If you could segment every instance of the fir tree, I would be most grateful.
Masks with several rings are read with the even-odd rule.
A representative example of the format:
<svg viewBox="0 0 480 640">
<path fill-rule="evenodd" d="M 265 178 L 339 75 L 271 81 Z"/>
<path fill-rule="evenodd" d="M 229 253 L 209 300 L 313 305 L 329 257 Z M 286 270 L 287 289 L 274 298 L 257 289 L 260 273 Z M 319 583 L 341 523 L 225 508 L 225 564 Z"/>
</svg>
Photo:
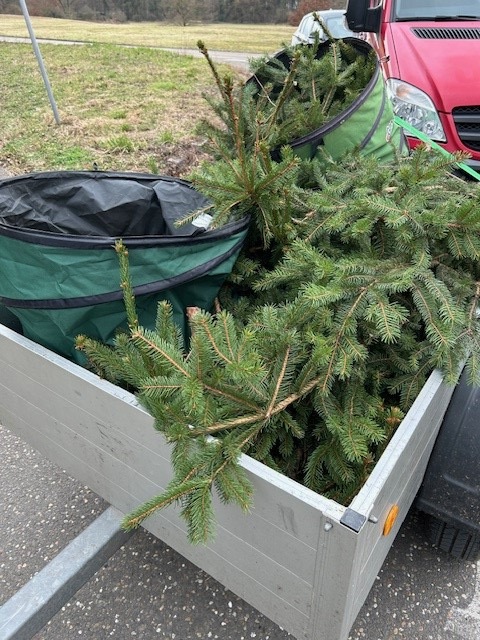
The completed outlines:
<svg viewBox="0 0 480 640">
<path fill-rule="evenodd" d="M 98 372 L 114 381 L 131 384 L 172 447 L 173 478 L 163 493 L 126 517 L 125 527 L 136 527 L 156 509 L 179 502 L 193 542 L 203 542 L 213 535 L 212 489 L 224 500 L 249 509 L 253 491 L 238 460 L 244 452 L 317 491 L 347 504 L 359 489 L 431 371 L 439 366 L 448 381 L 454 383 L 465 359 L 473 382 L 479 382 L 480 335 L 476 318 L 480 288 L 480 205 L 478 188 L 453 176 L 450 162 L 423 148 L 391 165 L 353 153 L 339 162 L 301 161 L 286 147 L 277 161 L 271 155 L 279 140 L 271 132 L 282 128 L 265 121 L 265 103 L 248 87 L 235 88 L 230 79 L 216 76 L 228 128 L 209 129 L 218 159 L 194 175 L 195 185 L 213 200 L 214 225 L 247 212 L 252 218 L 252 229 L 230 280 L 223 286 L 216 310 L 189 309 L 190 341 L 185 344 L 166 303 L 160 303 L 155 331 L 139 327 L 128 271 L 128 253 L 122 242 L 117 242 L 130 333 L 118 336 L 112 349 L 82 336 L 76 341 Z M 277 119 L 289 100 L 280 90 L 281 110 L 273 102 L 269 108 Z"/>
</svg>

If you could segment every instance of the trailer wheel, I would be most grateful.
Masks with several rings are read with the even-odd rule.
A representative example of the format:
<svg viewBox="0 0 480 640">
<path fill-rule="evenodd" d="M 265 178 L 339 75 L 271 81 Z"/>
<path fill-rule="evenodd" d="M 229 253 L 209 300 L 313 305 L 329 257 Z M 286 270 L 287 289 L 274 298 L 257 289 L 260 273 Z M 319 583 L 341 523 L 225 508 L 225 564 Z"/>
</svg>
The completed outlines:
<svg viewBox="0 0 480 640">
<path fill-rule="evenodd" d="M 480 555 L 480 538 L 469 531 L 460 529 L 452 525 L 433 516 L 428 516 L 428 532 L 430 540 L 435 546 L 456 558 L 464 560 L 477 560 Z"/>
</svg>

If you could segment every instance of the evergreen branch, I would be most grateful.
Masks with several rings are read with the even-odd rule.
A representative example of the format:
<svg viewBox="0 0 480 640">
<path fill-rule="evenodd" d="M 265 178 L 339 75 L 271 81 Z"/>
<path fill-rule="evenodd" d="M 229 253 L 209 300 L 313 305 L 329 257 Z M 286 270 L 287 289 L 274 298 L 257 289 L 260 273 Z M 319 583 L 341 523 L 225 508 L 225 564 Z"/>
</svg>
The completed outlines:
<svg viewBox="0 0 480 640">
<path fill-rule="evenodd" d="M 217 319 L 219 319 L 222 324 L 223 328 L 223 332 L 225 339 L 230 355 L 230 361 L 232 361 L 235 357 L 231 336 L 227 321 L 227 316 L 225 313 L 221 313 L 219 309 L 217 309 Z"/>
<path fill-rule="evenodd" d="M 213 526 L 214 516 L 212 507 L 211 486 L 211 480 L 200 484 L 187 496 L 187 504 L 182 515 L 186 516 L 188 527 L 189 541 L 194 544 L 205 543 L 213 536 Z"/>
<path fill-rule="evenodd" d="M 227 206 L 220 204 L 217 209 L 228 211 L 233 210 L 248 198 L 249 191 L 246 187 L 250 184 L 250 180 L 245 180 L 245 174 L 244 169 L 237 159 L 232 159 L 219 147 L 218 149 L 226 166 L 223 169 L 222 174 L 218 177 L 212 173 L 206 176 L 200 172 L 193 176 L 193 180 L 196 186 L 203 188 L 204 192 L 213 198 L 218 197 L 218 192 L 230 195 L 230 199 Z M 229 172 L 234 180 L 227 182 L 221 178 L 224 174 Z M 235 196 L 235 200 L 231 199 Z"/>
<path fill-rule="evenodd" d="M 360 462 L 368 456 L 369 450 L 366 439 L 352 423 L 348 420 L 344 429 L 339 438 L 342 445 L 343 451 L 347 460 L 351 462 Z"/>
<path fill-rule="evenodd" d="M 271 415 L 275 415 L 280 412 L 285 410 L 292 404 L 296 402 L 307 395 L 318 385 L 319 385 L 323 377 L 321 376 L 310 380 L 307 384 L 306 382 L 299 391 L 291 394 L 284 399 L 275 406 L 271 411 Z"/>
<path fill-rule="evenodd" d="M 451 294 L 443 283 L 434 277 L 433 272 L 429 271 L 427 273 L 419 274 L 418 278 L 424 283 L 430 293 L 435 296 L 442 319 L 447 321 L 452 325 L 458 323 L 458 313 L 456 313 L 453 300 Z"/>
<path fill-rule="evenodd" d="M 328 470 L 329 474 L 329 478 L 328 483 L 332 488 L 337 490 L 343 486 L 355 480 L 355 469 L 351 461 L 347 460 L 343 454 L 343 449 L 336 438 L 333 438 L 324 460 L 324 464 Z M 326 493 L 327 489 L 323 490 L 321 488 L 322 493 Z M 332 478 L 334 481 L 332 484 Z"/>
<path fill-rule="evenodd" d="M 227 103 L 232 123 L 233 137 L 236 150 L 236 154 L 240 164 L 242 180 L 245 185 L 249 184 L 248 174 L 246 170 L 246 161 L 244 143 L 239 126 L 240 122 L 240 118 L 237 112 L 233 95 L 233 88 L 231 85 L 225 88 Z"/>
<path fill-rule="evenodd" d="M 291 348 L 287 347 L 285 355 L 283 361 L 280 373 L 277 380 L 272 398 L 265 415 L 265 419 L 269 419 L 272 414 L 273 409 L 278 396 L 283 379 L 285 375 L 289 358 Z"/>
<path fill-rule="evenodd" d="M 329 385 L 337 355 L 340 349 L 341 343 L 349 321 L 353 317 L 356 310 L 367 294 L 368 288 L 364 286 L 353 301 L 353 303 L 336 333 L 330 359 L 327 366 L 327 370 L 321 387 L 322 393 L 326 393 Z"/>
<path fill-rule="evenodd" d="M 163 383 L 165 384 L 155 383 L 146 384 L 144 383 L 140 385 L 140 390 L 144 392 L 155 391 L 170 391 L 181 390 L 185 386 L 181 383 L 171 384 Z"/>
<path fill-rule="evenodd" d="M 329 449 L 329 443 L 324 441 L 323 443 L 318 445 L 310 454 L 307 461 L 304 478 L 305 485 L 309 488 L 315 491 L 319 491 L 320 487 L 325 482 L 324 461 Z"/>
<path fill-rule="evenodd" d="M 353 352 L 355 356 L 355 361 L 365 361 L 368 356 L 368 351 L 365 346 L 360 344 L 358 341 L 350 339 L 347 335 L 344 338 L 345 343 L 349 346 L 351 352 Z"/>
<path fill-rule="evenodd" d="M 466 238 L 467 244 L 470 248 L 469 255 L 477 259 L 480 257 L 480 249 L 478 245 L 478 241 L 477 243 L 474 242 L 473 237 L 471 233 L 467 233 L 469 234 L 466 234 Z"/>
<path fill-rule="evenodd" d="M 431 306 L 428 302 L 424 294 L 424 293 L 418 285 L 412 285 L 413 293 L 413 299 L 415 302 L 417 307 L 425 321 L 426 325 L 427 334 L 433 338 L 435 343 L 440 345 L 444 348 L 448 348 L 451 344 L 451 340 L 443 333 L 438 325 Z"/>
<path fill-rule="evenodd" d="M 248 409 L 254 410 L 258 409 L 258 405 L 252 402 L 248 402 L 244 397 L 234 394 L 231 390 L 227 391 L 224 386 L 222 389 L 220 386 L 215 387 L 211 386 L 203 382 L 203 388 L 213 395 L 229 400 L 242 407 L 248 407 Z"/>
<path fill-rule="evenodd" d="M 401 392 L 402 402 L 404 407 L 410 407 L 424 383 L 427 376 L 432 370 L 432 365 L 431 361 L 425 361 L 417 370 L 413 375 L 408 376 L 408 383 L 402 384 L 401 387 Z"/>
<path fill-rule="evenodd" d="M 83 351 L 95 369 L 98 375 L 107 377 L 112 382 L 118 382 L 124 379 L 124 371 L 118 359 L 115 356 L 112 363 L 112 349 L 106 345 L 100 344 L 84 335 L 77 335 L 75 343 L 75 348 L 79 351 Z"/>
<path fill-rule="evenodd" d="M 312 380 L 305 384 L 299 392 L 293 393 L 271 408 L 265 410 L 259 411 L 255 414 L 247 415 L 217 423 L 210 426 L 203 430 L 195 429 L 190 433 L 194 436 L 207 434 L 210 435 L 226 430 L 233 429 L 237 427 L 251 425 L 257 423 L 263 423 L 273 416 L 283 411 L 292 404 L 310 393 L 320 382 L 323 378 L 319 377 Z"/>
<path fill-rule="evenodd" d="M 253 492 L 253 487 L 246 477 L 243 469 L 235 464 L 231 463 L 223 468 L 216 476 L 215 481 L 215 485 L 223 502 L 235 501 L 241 507 L 243 511 L 248 511 L 251 504 L 251 496 Z"/>
<path fill-rule="evenodd" d="M 164 360 L 170 364 L 187 378 L 191 377 L 190 372 L 185 368 L 174 358 L 168 353 L 167 349 L 162 349 L 158 343 L 148 339 L 143 331 L 139 330 L 135 330 L 131 332 L 131 338 L 134 342 L 147 348 L 150 352 L 154 352 L 161 356 Z"/>
<path fill-rule="evenodd" d="M 448 240 L 450 251 L 455 257 L 460 258 L 464 256 L 464 253 L 460 243 L 459 238 L 457 234 L 453 232 L 451 232 L 448 237 Z"/>
<path fill-rule="evenodd" d="M 210 329 L 208 319 L 204 314 L 198 313 L 193 321 L 193 327 L 201 327 L 203 334 L 205 335 L 213 349 L 221 361 L 223 361 L 228 364 L 232 364 L 232 359 L 231 359 L 223 353 L 221 351 L 217 344 L 213 335 Z M 226 330 L 226 326 L 224 322 L 224 326 Z"/>
<path fill-rule="evenodd" d="M 155 321 L 155 332 L 158 337 L 166 342 L 176 346 L 180 351 L 183 347 L 184 343 L 184 339 L 182 331 L 173 320 L 173 310 L 171 305 L 165 300 L 160 300 L 157 307 L 157 315 Z"/>
<path fill-rule="evenodd" d="M 330 221 L 334 220 L 336 216 L 338 216 L 339 211 L 342 212 L 346 207 L 345 201 L 341 202 L 337 202 L 335 199 L 332 203 L 334 210 L 332 213 L 327 216 L 322 216 L 319 222 L 314 226 L 312 228 L 305 237 L 306 242 L 313 242 L 317 237 L 320 232 L 323 232 L 328 229 Z"/>
<path fill-rule="evenodd" d="M 278 121 L 278 117 L 288 97 L 291 93 L 295 85 L 295 80 L 297 71 L 301 58 L 301 52 L 296 50 L 290 62 L 290 68 L 281 91 L 274 104 L 274 108 L 268 119 L 268 125 L 264 135 L 266 138 L 269 134 Z"/>
<path fill-rule="evenodd" d="M 385 332 L 381 337 L 387 342 L 393 342 L 397 337 L 398 339 L 399 331 L 392 330 L 386 310 L 386 304 L 379 302 L 377 304 L 377 309 L 380 313 L 382 321 L 382 328 Z"/>
<path fill-rule="evenodd" d="M 325 97 L 323 101 L 323 105 L 322 110 L 324 114 L 328 113 L 331 107 L 335 93 L 336 88 L 333 83 L 328 93 Z M 335 41 L 332 41 L 330 45 L 332 52 L 331 60 L 333 64 L 334 68 L 334 75 L 337 75 L 338 56 L 337 47 Z"/>
<path fill-rule="evenodd" d="M 317 127 L 348 104 L 369 81 L 374 64 L 340 42 L 328 47 L 298 48 L 299 61 L 287 67 L 278 61 L 259 69 L 257 90 L 249 83 L 237 91 L 230 78 L 221 78 L 210 63 L 222 102 L 214 112 L 227 126 L 207 128 L 211 148 L 219 159 L 200 170 L 195 185 L 211 199 L 215 227 L 246 214 L 253 220 L 240 258 L 220 293 L 225 310 L 213 317 L 203 311 L 188 321 L 191 331 L 187 346 L 174 326 L 170 307 L 159 305 L 155 331 L 139 328 L 128 270 L 128 252 L 120 247 L 119 259 L 130 333 L 116 338 L 112 349 L 90 342 L 84 350 L 92 362 L 114 379 L 132 383 L 172 449 L 173 479 L 162 494 L 132 514 L 134 527 L 158 509 L 179 502 L 193 542 L 201 542 L 213 534 L 212 488 L 216 489 L 224 502 L 234 501 L 247 510 L 252 489 L 237 460 L 243 452 L 335 499 L 349 500 L 367 477 L 384 441 L 401 420 L 400 405 L 407 410 L 435 365 L 451 380 L 460 358 L 470 349 L 469 368 L 480 379 L 480 334 L 475 315 L 480 296 L 478 195 L 461 183 L 453 184 L 444 171 L 447 165 L 421 150 L 388 165 L 353 152 L 341 162 L 326 158 L 303 161 L 288 147 L 290 141 Z"/>
<path fill-rule="evenodd" d="M 135 302 L 135 297 L 129 271 L 128 251 L 121 239 L 115 241 L 115 248 L 119 261 L 121 281 L 120 286 L 123 291 L 123 299 L 127 317 L 128 325 L 131 331 L 138 329 L 139 323 Z"/>
<path fill-rule="evenodd" d="M 170 489 L 167 488 L 164 493 L 141 505 L 131 513 L 125 517 L 122 523 L 122 528 L 126 531 L 130 531 L 139 527 L 144 520 L 160 509 L 179 501 L 193 491 L 198 485 L 198 480 L 190 480 L 182 483 L 173 485 Z"/>
<path fill-rule="evenodd" d="M 266 411 L 258 411 L 257 413 L 226 420 L 212 425 L 204 429 L 193 429 L 191 433 L 192 436 L 205 435 L 210 435 L 227 430 L 250 425 L 265 421 Z"/>
<path fill-rule="evenodd" d="M 223 98 L 226 99 L 226 95 L 223 83 L 218 73 L 217 68 L 212 59 L 203 41 L 199 40 L 197 43 L 197 47 L 201 53 L 205 58 L 210 68 L 214 78 L 217 87 Z"/>
</svg>

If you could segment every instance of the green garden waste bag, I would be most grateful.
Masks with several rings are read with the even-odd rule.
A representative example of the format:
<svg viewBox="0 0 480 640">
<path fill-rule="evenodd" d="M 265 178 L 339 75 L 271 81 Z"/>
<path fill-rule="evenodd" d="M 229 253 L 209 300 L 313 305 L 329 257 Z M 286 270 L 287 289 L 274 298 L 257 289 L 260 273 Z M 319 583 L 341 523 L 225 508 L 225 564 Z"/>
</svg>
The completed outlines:
<svg viewBox="0 0 480 640">
<path fill-rule="evenodd" d="M 141 325 L 153 329 L 159 300 L 167 300 L 172 304 L 175 320 L 186 333 L 186 307 L 195 306 L 210 310 L 220 287 L 231 270 L 244 242 L 249 222 L 247 218 L 227 224 L 217 229 L 207 229 L 211 218 L 201 211 L 209 207 L 209 201 L 184 180 L 147 174 L 89 171 L 29 174 L 0 181 L 0 321 L 16 318 L 24 335 L 62 355 L 80 362 L 83 356 L 75 350 L 74 340 L 81 333 L 109 344 L 118 331 L 127 327 L 121 287 L 118 257 L 114 248 L 115 241 L 121 238 L 128 249 L 131 276 L 136 298 L 139 318 Z M 178 226 L 177 221 L 199 210 L 199 215 L 190 223 Z"/>
<path fill-rule="evenodd" d="M 305 134 L 288 142 L 294 153 L 303 159 L 317 159 L 321 161 L 326 157 L 337 160 L 357 150 L 361 155 L 373 155 L 383 162 L 394 161 L 400 155 L 408 155 L 408 147 L 403 130 L 395 121 L 392 104 L 389 98 L 378 58 L 375 55 L 375 67 L 370 80 L 352 103 L 317 129 L 305 132 Z M 373 47 L 361 39 L 347 37 L 342 40 L 352 47 L 357 55 L 366 57 L 373 54 Z M 287 49 L 277 52 L 273 61 L 282 63 L 286 68 L 290 68 L 291 60 Z M 316 58 L 321 59 L 328 50 L 330 43 L 326 41 L 318 46 Z M 249 82 L 256 83 L 260 89 L 265 83 L 265 79 L 260 72 L 250 78 Z M 301 48 L 312 45 L 296 45 Z M 280 156 L 280 149 L 274 155 Z M 283 87 L 279 86 L 278 91 Z"/>
</svg>

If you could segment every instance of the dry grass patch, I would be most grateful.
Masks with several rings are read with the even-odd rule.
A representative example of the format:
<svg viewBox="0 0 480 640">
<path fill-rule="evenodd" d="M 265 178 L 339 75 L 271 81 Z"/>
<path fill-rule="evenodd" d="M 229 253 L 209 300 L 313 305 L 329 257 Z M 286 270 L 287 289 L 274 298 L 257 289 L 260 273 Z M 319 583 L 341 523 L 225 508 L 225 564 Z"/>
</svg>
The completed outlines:
<svg viewBox="0 0 480 640">
<path fill-rule="evenodd" d="M 95 165 L 105 170 L 156 171 L 178 175 L 190 171 L 188 163 L 202 158 L 201 142 L 196 133 L 196 126 L 203 117 L 214 117 L 202 94 L 216 91 L 206 61 L 147 48 L 126 48 L 107 45 L 66 46 L 58 45 L 42 45 L 42 52 L 62 124 L 57 125 L 30 45 L 0 43 L 2 93 L 0 97 L 0 165 L 13 173 L 58 169 L 89 169 Z"/>
<path fill-rule="evenodd" d="M 202 39 L 211 50 L 259 53 L 271 53 L 281 48 L 283 43 L 290 41 L 294 28 L 286 25 L 232 24 L 219 23 L 213 24 L 194 24 L 183 27 L 179 25 L 160 22 L 147 22 L 118 24 L 100 23 L 39 17 L 32 17 L 31 21 L 37 38 L 42 38 L 116 44 L 125 44 L 156 47 L 196 49 L 197 40 Z M 20 37 L 29 37 L 23 16 L 2 15 L 0 30 L 1 35 Z"/>
</svg>

